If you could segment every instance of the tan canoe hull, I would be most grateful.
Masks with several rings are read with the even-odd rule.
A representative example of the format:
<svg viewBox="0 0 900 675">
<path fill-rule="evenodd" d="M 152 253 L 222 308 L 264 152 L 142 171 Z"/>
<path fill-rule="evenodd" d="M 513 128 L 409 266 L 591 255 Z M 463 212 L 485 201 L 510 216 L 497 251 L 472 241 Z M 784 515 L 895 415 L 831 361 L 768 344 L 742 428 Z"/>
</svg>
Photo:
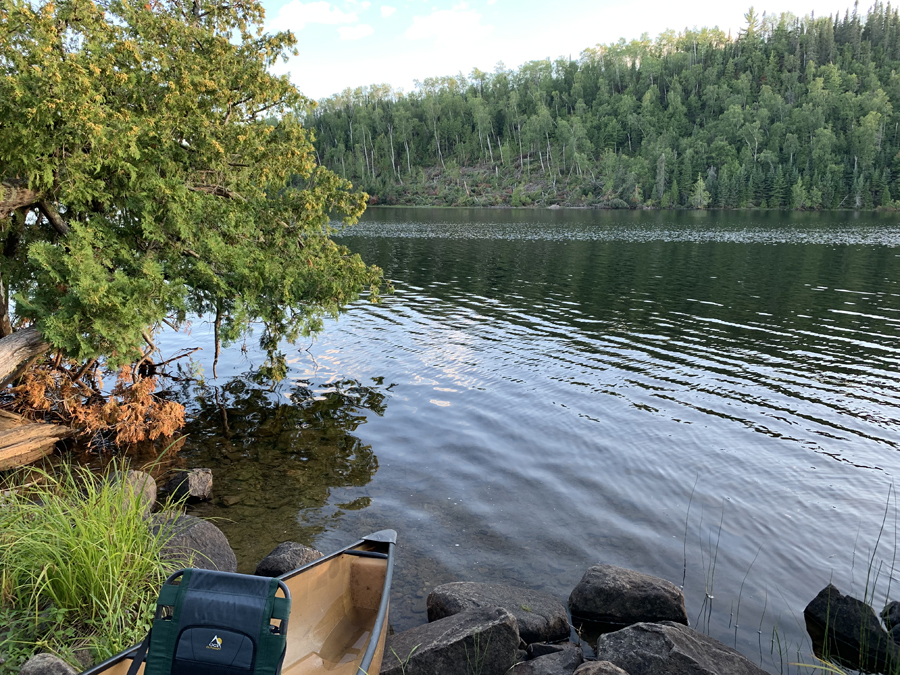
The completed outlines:
<svg viewBox="0 0 900 675">
<path fill-rule="evenodd" d="M 380 669 L 387 630 L 387 619 L 396 533 L 389 530 L 374 534 L 349 547 L 281 576 L 290 591 L 292 600 L 287 637 L 287 648 L 281 675 L 378 675 Z M 87 671 L 81 675 L 127 675 L 135 649 L 130 649 Z M 138 675 L 143 675 L 144 664 L 138 669 Z"/>
</svg>

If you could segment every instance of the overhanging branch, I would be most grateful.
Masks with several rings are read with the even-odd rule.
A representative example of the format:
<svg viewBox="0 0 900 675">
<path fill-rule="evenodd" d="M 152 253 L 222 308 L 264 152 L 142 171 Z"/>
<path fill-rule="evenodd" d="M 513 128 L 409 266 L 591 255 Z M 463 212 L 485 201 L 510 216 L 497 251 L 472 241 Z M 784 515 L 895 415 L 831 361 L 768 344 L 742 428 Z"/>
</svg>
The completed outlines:
<svg viewBox="0 0 900 675">
<path fill-rule="evenodd" d="M 68 226 L 55 209 L 48 203 L 42 200 L 37 203 L 38 207 L 43 215 L 45 216 L 54 228 L 61 236 L 67 235 L 69 230 Z"/>
</svg>

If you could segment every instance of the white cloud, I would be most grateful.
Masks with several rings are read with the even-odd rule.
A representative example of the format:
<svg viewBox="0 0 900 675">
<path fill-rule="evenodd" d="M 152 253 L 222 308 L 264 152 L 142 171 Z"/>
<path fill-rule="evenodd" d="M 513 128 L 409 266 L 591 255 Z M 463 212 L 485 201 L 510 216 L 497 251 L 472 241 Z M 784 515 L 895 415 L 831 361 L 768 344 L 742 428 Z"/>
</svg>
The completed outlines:
<svg viewBox="0 0 900 675">
<path fill-rule="evenodd" d="M 300 31 L 308 24 L 318 24 L 333 25 L 356 22 L 358 18 L 355 13 L 345 13 L 325 0 L 321 0 L 316 2 L 304 3 L 299 0 L 290 0 L 292 1 L 281 7 L 275 19 L 270 23 L 270 27 L 282 30 Z"/>
<path fill-rule="evenodd" d="M 462 3 L 451 10 L 435 10 L 427 17 L 415 16 L 412 25 L 406 30 L 405 35 L 409 40 L 419 40 L 431 38 L 435 38 L 439 41 L 459 43 L 460 40 L 471 42 L 487 36 L 492 32 L 494 26 L 486 26 L 481 24 L 482 15 L 476 11 L 468 9 L 466 4 Z"/>
<path fill-rule="evenodd" d="M 371 5 L 372 4 L 368 0 L 364 0 L 360 5 L 363 10 L 367 10 Z"/>
<path fill-rule="evenodd" d="M 380 8 L 382 18 L 383 17 L 389 17 L 397 11 L 395 7 L 385 5 Z"/>
<path fill-rule="evenodd" d="M 343 26 L 337 29 L 342 40 L 357 40 L 367 36 L 373 34 L 374 30 L 369 24 L 361 24 L 356 26 Z"/>
</svg>

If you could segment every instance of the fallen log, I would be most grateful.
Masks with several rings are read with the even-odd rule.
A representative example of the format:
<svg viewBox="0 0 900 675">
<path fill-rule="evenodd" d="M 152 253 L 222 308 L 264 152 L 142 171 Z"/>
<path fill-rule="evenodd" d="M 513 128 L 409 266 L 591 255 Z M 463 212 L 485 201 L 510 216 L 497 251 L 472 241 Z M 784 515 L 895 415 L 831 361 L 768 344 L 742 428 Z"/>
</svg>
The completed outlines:
<svg viewBox="0 0 900 675">
<path fill-rule="evenodd" d="M 0 410 L 0 471 L 19 467 L 36 461 L 52 453 L 56 442 L 73 434 L 71 429 L 53 424 L 37 423 L 32 423 L 19 416 Z"/>
</svg>

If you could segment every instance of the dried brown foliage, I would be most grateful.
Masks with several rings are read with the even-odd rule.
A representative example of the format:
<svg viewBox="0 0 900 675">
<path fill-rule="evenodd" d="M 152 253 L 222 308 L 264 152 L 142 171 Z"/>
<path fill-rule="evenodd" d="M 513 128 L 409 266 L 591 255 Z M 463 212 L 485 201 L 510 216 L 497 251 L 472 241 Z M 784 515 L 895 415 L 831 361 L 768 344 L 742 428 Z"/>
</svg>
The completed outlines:
<svg viewBox="0 0 900 675">
<path fill-rule="evenodd" d="M 123 368 L 118 374 L 117 382 L 108 395 L 102 395 L 98 390 L 103 385 L 96 373 L 82 373 L 72 365 L 71 369 L 58 362 L 48 361 L 28 370 L 13 390 L 17 395 L 14 405 L 19 412 L 43 415 L 72 426 L 83 436 L 91 437 L 102 432 L 113 432 L 117 445 L 121 446 L 170 436 L 185 425 L 185 408 L 178 403 L 156 396 L 157 377 L 139 378 L 133 382 L 130 368 Z M 78 373 L 84 375 L 90 383 L 77 377 Z"/>
</svg>

